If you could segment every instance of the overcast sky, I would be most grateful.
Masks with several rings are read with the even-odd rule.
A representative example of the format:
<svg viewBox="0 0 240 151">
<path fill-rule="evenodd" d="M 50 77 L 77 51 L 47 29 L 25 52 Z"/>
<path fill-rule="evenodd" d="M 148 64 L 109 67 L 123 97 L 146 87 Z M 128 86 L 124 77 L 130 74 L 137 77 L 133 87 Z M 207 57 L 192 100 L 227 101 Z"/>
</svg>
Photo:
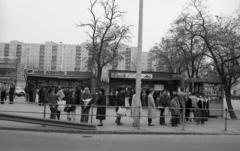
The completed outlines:
<svg viewBox="0 0 240 151">
<path fill-rule="evenodd" d="M 87 9 L 90 5 L 89 0 L 0 0 L 0 42 L 9 42 L 12 40 L 16 40 L 28 43 L 44 43 L 47 41 L 51 41 L 59 43 L 62 42 L 65 44 L 80 44 L 88 39 L 87 35 L 83 32 L 87 30 L 84 28 L 76 27 L 75 24 L 81 22 L 88 22 L 91 18 L 89 11 Z M 143 37 L 143 51 L 148 51 L 157 42 L 159 42 L 169 28 L 171 23 L 180 13 L 184 4 L 190 0 L 144 0 Z M 120 5 L 121 9 L 127 11 L 125 22 L 134 26 L 132 30 L 133 36 L 131 43 L 128 43 L 129 46 L 137 46 L 138 26 L 138 16 L 139 0 L 117 0 L 117 3 Z M 240 6 L 240 0 L 209 0 L 209 5 L 211 13 L 215 15 L 226 14 L 230 14 Z"/>
</svg>

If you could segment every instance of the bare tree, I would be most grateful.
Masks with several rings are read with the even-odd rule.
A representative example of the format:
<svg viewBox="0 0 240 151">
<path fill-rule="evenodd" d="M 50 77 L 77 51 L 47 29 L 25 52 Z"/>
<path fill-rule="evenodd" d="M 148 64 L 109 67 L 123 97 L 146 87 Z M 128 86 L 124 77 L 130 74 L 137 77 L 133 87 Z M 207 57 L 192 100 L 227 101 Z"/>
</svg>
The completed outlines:
<svg viewBox="0 0 240 151">
<path fill-rule="evenodd" d="M 126 12 L 119 10 L 119 6 L 115 0 L 93 0 L 95 1 L 90 1 L 91 5 L 89 9 L 92 16 L 91 23 L 82 23 L 78 26 L 82 27 L 89 26 L 92 32 L 86 32 L 90 39 L 87 43 L 86 48 L 90 52 L 89 63 L 90 67 L 93 73 L 94 72 L 98 82 L 97 83 L 96 88 L 97 92 L 101 86 L 101 80 L 103 67 L 107 65 L 115 60 L 118 60 L 122 58 L 118 50 L 120 49 L 121 43 L 125 41 L 129 41 L 131 37 L 130 30 L 131 25 L 120 24 Z M 94 9 L 96 5 L 100 5 L 104 12 L 102 17 L 97 17 Z"/>
<path fill-rule="evenodd" d="M 230 16 L 216 16 L 216 18 L 208 14 L 207 8 L 203 1 L 199 0 L 192 0 L 188 6 L 188 10 L 183 13 L 180 21 L 186 23 L 190 20 L 193 23 L 190 28 L 185 28 L 185 31 L 191 33 L 191 34 L 201 38 L 201 39 L 205 44 L 208 51 L 207 56 L 212 59 L 212 64 L 213 68 L 217 71 L 222 81 L 228 107 L 230 111 L 230 118 L 236 118 L 231 102 L 231 88 L 233 84 L 237 81 L 237 79 L 240 75 L 239 59 L 240 57 L 240 15 L 238 10 L 236 17 Z"/>
</svg>

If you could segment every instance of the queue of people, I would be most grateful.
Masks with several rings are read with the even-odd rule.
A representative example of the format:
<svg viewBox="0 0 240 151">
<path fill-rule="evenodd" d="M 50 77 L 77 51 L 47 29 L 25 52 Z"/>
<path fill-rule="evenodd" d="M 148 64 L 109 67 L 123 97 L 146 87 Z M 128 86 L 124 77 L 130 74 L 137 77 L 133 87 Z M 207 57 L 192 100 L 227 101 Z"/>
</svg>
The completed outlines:
<svg viewBox="0 0 240 151">
<path fill-rule="evenodd" d="M 159 109 L 160 111 L 159 120 L 159 124 L 163 126 L 167 125 L 165 121 L 166 113 L 169 110 L 171 117 L 171 118 L 170 122 L 173 127 L 176 127 L 184 122 L 188 122 L 192 121 L 190 115 L 193 115 L 194 118 L 193 118 L 197 125 L 201 124 L 204 125 L 204 122 L 207 121 L 207 118 L 209 114 L 209 106 L 208 99 L 203 95 L 199 95 L 197 96 L 193 93 L 188 93 L 184 92 L 182 88 L 181 88 L 179 92 L 172 92 L 171 96 L 168 90 L 163 90 L 161 95 L 158 99 L 154 98 L 154 89 L 150 88 L 149 93 L 147 99 L 147 105 L 148 113 L 147 111 L 148 126 L 155 126 L 151 123 L 156 117 L 156 110 Z M 128 106 L 126 106 L 126 100 L 125 102 L 126 96 L 129 97 L 126 93 L 123 88 L 119 87 L 116 93 L 115 92 L 116 98 L 116 109 L 117 117 L 115 122 L 119 125 L 123 125 L 121 122 L 121 118 L 124 116 L 118 114 L 119 108 L 123 107 L 128 108 Z M 139 112 L 141 115 L 141 111 L 143 106 L 142 102 L 141 100 L 140 104 L 136 105 L 136 97 L 133 89 L 131 102 L 131 116 L 136 119 L 136 111 Z M 137 111 L 137 107 L 139 107 L 140 105 L 141 110 Z"/>
</svg>

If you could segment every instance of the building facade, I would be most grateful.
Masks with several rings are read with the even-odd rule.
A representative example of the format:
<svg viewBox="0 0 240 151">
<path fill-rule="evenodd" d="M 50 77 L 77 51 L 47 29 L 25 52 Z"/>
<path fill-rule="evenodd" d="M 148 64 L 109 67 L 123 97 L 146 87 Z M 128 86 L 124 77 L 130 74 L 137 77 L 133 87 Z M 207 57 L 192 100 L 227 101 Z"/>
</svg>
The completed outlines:
<svg viewBox="0 0 240 151">
<path fill-rule="evenodd" d="M 86 48 L 86 44 L 84 43 L 78 45 L 70 44 L 56 43 L 51 41 L 43 43 L 26 43 L 18 41 L 10 41 L 10 43 L 0 43 L 0 56 L 9 57 L 17 57 L 18 63 L 22 65 L 26 69 L 34 69 L 56 71 L 78 71 L 85 72 L 90 71 L 88 64 L 88 60 L 90 56 L 91 56 L 89 52 Z M 111 63 L 103 68 L 102 78 L 104 81 L 108 81 L 108 70 L 127 70 L 136 71 L 137 59 L 137 53 L 138 47 L 130 47 L 126 45 L 122 44 L 117 52 L 123 56 L 120 60 L 116 60 Z M 154 68 L 154 62 L 150 59 L 152 54 L 147 52 L 142 52 L 141 65 L 143 71 L 156 71 Z"/>
</svg>

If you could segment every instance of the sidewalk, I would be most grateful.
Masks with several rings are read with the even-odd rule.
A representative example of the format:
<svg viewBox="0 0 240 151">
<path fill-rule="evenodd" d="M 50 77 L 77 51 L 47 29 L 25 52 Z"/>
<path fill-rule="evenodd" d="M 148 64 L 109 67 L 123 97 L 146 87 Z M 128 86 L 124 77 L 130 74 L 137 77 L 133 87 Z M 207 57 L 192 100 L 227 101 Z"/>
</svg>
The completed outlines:
<svg viewBox="0 0 240 151">
<path fill-rule="evenodd" d="M 240 135 L 240 120 L 227 120 L 227 131 L 224 131 L 225 127 L 225 120 L 222 118 L 209 118 L 207 123 L 206 121 L 204 125 L 198 125 L 194 122 L 189 122 L 185 124 L 185 128 L 183 131 L 183 125 L 179 125 L 178 127 L 172 127 L 169 122 L 169 118 L 165 118 L 167 126 L 163 126 L 159 125 L 159 118 L 154 119 L 152 123 L 156 126 L 148 126 L 147 117 L 141 117 L 140 124 L 140 128 L 131 127 L 133 120 L 131 117 L 122 117 L 123 126 L 117 126 L 115 122 L 116 117 L 112 117 L 116 115 L 115 108 L 107 108 L 106 114 L 108 115 L 103 122 L 105 124 L 101 127 L 96 126 L 96 131 L 89 131 L 73 129 L 65 128 L 58 127 L 48 126 L 43 127 L 42 125 L 23 123 L 7 121 L 0 120 L 0 130 L 21 130 L 30 131 L 53 132 L 75 133 L 86 134 L 176 134 L 180 135 L 184 134 L 195 135 L 193 134 L 202 135 Z M 7 101 L 4 105 L 0 104 L 0 112 L 7 114 L 14 114 L 23 116 L 27 116 L 43 118 L 43 109 L 45 108 L 34 103 L 25 103 L 23 98 L 16 98 L 14 104 L 9 104 Z M 62 111 L 61 115 L 60 120 L 67 121 L 66 113 Z M 48 105 L 47 107 L 46 113 L 46 118 L 49 118 L 50 111 Z M 94 115 L 92 124 L 96 125 L 99 124 Z M 143 109 L 143 116 L 147 116 L 147 109 Z M 77 115 L 76 122 L 80 122 L 80 115 Z M 77 106 L 77 114 L 80 114 L 81 109 Z M 18 113 L 20 112 L 34 112 L 38 114 L 28 113 Z M 96 114 L 96 107 L 93 110 L 93 115 Z M 130 111 L 128 111 L 127 116 L 130 116 Z M 157 111 L 157 117 L 161 114 Z M 89 124 L 91 121 L 91 117 L 89 117 Z M 20 111 L 17 113 L 12 111 Z"/>
</svg>

